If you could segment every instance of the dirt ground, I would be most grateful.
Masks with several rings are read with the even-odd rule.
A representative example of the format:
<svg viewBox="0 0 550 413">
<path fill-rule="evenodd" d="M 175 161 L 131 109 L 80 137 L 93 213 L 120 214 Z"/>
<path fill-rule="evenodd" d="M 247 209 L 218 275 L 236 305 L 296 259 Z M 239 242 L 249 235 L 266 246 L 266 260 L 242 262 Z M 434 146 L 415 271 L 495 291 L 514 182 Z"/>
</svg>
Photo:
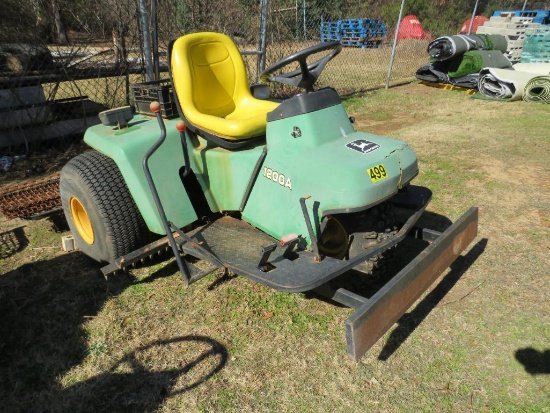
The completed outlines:
<svg viewBox="0 0 550 413">
<path fill-rule="evenodd" d="M 353 312 L 307 294 L 281 294 L 240 277 L 214 274 L 185 289 L 173 260 L 166 256 L 104 281 L 97 264 L 79 252 L 62 252 L 60 238 L 68 232 L 61 216 L 33 220 L 0 218 L 0 398 L 3 412 L 113 411 L 260 412 L 290 411 L 303 412 L 550 412 L 550 163 L 550 107 L 522 102 L 505 103 L 476 100 L 463 92 L 447 91 L 415 83 L 346 100 L 347 112 L 357 118 L 356 129 L 406 140 L 417 152 L 421 172 L 415 183 L 432 189 L 434 197 L 421 223 L 439 230 L 474 204 L 479 210 L 479 236 L 442 277 L 357 364 L 347 359 L 343 323 Z M 74 142 L 18 162 L 8 173 L 0 175 L 1 187 L 53 173 L 84 147 Z M 396 267 L 402 266 L 411 258 L 404 247 L 397 250 Z"/>
</svg>

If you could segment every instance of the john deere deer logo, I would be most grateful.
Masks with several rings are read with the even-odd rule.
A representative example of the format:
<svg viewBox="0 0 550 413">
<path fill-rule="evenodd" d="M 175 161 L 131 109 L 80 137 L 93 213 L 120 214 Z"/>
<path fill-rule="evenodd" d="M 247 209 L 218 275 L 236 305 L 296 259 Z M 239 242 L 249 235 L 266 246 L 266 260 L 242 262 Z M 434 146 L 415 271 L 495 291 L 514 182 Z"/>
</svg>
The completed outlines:
<svg viewBox="0 0 550 413">
<path fill-rule="evenodd" d="M 360 139 L 348 143 L 346 146 L 347 147 L 362 153 L 365 154 L 372 152 L 376 150 L 381 146 L 371 141 Z"/>
</svg>

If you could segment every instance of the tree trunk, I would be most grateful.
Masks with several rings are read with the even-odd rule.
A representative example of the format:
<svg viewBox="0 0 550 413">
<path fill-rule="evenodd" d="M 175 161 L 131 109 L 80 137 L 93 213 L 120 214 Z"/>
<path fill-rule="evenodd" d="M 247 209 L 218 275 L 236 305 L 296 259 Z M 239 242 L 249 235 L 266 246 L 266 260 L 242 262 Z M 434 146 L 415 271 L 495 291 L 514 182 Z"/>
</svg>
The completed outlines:
<svg viewBox="0 0 550 413">
<path fill-rule="evenodd" d="M 52 9 L 55 26 L 56 34 L 56 39 L 59 44 L 67 45 L 68 41 L 63 23 L 61 18 L 60 9 L 59 5 L 58 0 L 51 0 Z"/>
</svg>

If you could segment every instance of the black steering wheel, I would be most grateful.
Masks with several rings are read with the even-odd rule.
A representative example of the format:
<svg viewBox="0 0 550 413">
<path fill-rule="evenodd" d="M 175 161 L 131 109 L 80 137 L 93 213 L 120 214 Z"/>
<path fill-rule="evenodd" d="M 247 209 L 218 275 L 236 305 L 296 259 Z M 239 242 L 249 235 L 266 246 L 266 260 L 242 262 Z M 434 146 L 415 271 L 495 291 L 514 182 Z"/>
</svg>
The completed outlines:
<svg viewBox="0 0 550 413">
<path fill-rule="evenodd" d="M 308 92 L 312 92 L 315 83 L 326 65 L 330 60 L 340 53 L 342 46 L 339 42 L 326 42 L 304 49 L 282 59 L 267 68 L 261 73 L 260 78 L 261 82 L 273 81 L 303 88 Z M 298 62 L 301 68 L 290 72 L 273 75 L 274 72 L 294 62 Z M 306 60 L 309 56 L 324 51 L 329 51 L 329 53 L 323 57 L 308 65 Z"/>
</svg>

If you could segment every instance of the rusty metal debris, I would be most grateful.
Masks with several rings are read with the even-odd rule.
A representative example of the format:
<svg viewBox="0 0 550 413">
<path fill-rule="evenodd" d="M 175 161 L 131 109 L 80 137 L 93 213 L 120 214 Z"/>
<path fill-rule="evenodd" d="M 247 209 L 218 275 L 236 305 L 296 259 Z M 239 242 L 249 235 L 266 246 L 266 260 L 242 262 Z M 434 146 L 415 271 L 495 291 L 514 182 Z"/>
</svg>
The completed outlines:
<svg viewBox="0 0 550 413">
<path fill-rule="evenodd" d="M 11 185 L 0 190 L 0 211 L 9 219 L 30 217 L 46 213 L 61 208 L 61 202 L 59 188 L 59 173 L 30 183 Z"/>
</svg>

